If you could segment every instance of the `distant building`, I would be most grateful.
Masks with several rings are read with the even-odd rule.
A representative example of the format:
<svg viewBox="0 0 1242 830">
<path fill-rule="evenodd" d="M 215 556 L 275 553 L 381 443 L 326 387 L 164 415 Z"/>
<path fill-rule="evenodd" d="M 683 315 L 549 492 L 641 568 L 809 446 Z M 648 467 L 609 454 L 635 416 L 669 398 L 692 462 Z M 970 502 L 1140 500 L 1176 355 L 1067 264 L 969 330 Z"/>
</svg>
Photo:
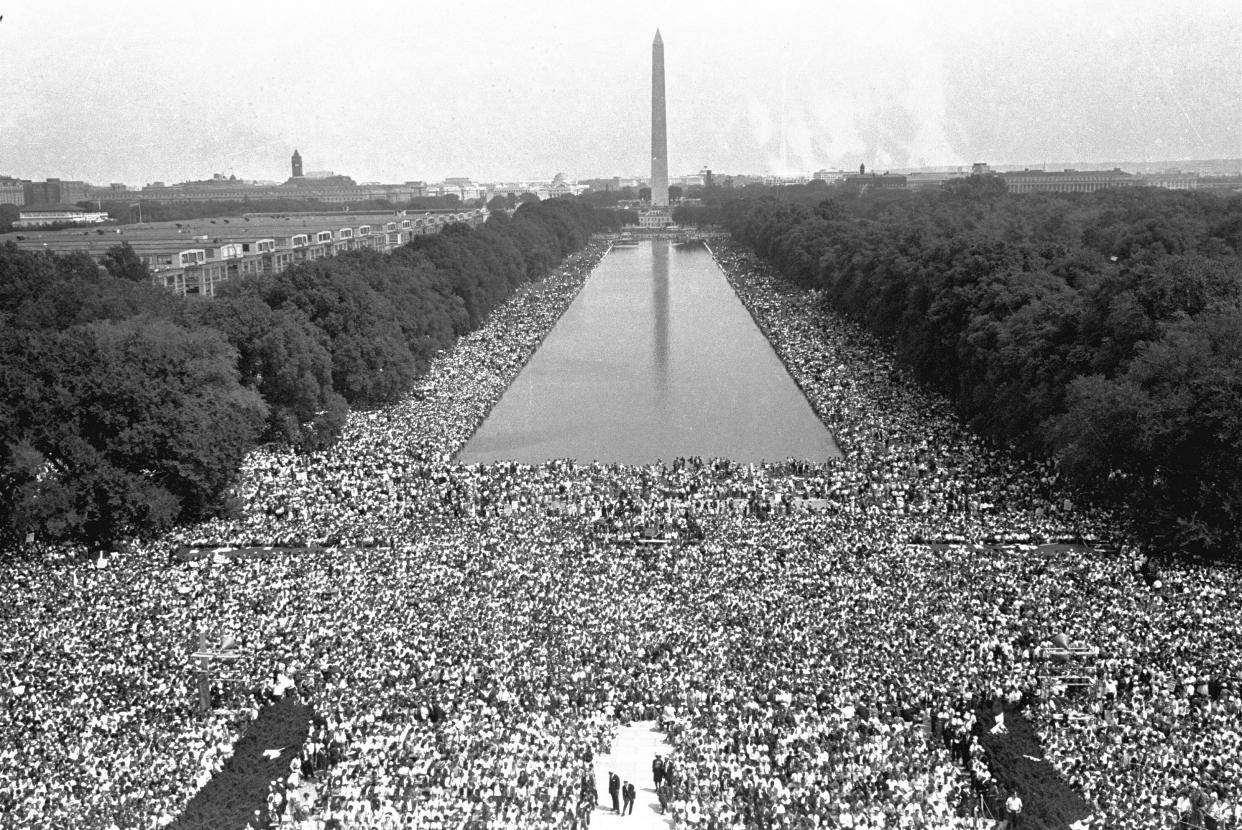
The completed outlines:
<svg viewBox="0 0 1242 830">
<path fill-rule="evenodd" d="M 628 188 L 637 189 L 645 185 L 642 180 L 632 177 L 624 177 L 616 176 L 608 179 L 593 179 L 579 180 L 579 183 L 587 189 L 599 191 L 618 191 Z"/>
<path fill-rule="evenodd" d="M 57 178 L 50 178 L 43 182 L 25 182 L 25 204 L 46 206 L 71 204 L 86 200 L 86 183 L 81 181 L 63 181 Z"/>
<path fill-rule="evenodd" d="M 19 219 L 13 223 L 13 227 L 21 229 L 42 227 L 61 224 L 99 224 L 107 221 L 109 217 L 106 212 L 88 212 L 74 205 L 49 205 L 19 211 Z"/>
<path fill-rule="evenodd" d="M 485 209 L 453 209 L 449 210 L 286 213 L 252 213 L 240 218 L 197 219 L 112 227 L 95 233 L 78 230 L 38 230 L 38 225 L 22 225 L 36 230 L 0 236 L 0 245 L 12 240 L 21 249 L 64 253 L 83 251 L 98 261 L 115 245 L 128 242 L 140 259 L 152 270 L 152 281 L 181 295 L 214 295 L 217 286 L 228 280 L 261 274 L 279 273 L 295 263 L 314 260 L 351 250 L 364 249 L 388 252 L 420 235 L 433 234 L 450 223 L 483 224 L 488 214 Z M 107 214 L 91 214 L 72 206 L 64 206 L 58 215 L 39 214 L 51 223 L 93 221 Z"/>
<path fill-rule="evenodd" d="M 551 180 L 541 181 L 497 182 L 477 184 L 468 179 L 454 178 L 430 187 L 429 192 L 433 195 L 457 195 L 462 199 L 473 198 L 490 199 L 498 196 L 503 197 L 512 196 L 516 198 L 526 194 L 531 194 L 542 200 L 577 195 L 588 190 L 607 190 L 614 179 L 595 179 L 595 187 L 585 182 L 577 182 L 569 180 L 564 173 L 557 172 Z M 476 196 L 467 195 L 472 193 L 480 194 Z"/>
<path fill-rule="evenodd" d="M 26 191 L 24 182 L 20 180 L 5 177 L 0 179 L 0 205 L 5 204 L 20 206 L 26 204 L 25 195 Z"/>
<path fill-rule="evenodd" d="M 127 185 L 123 183 L 112 183 L 106 186 L 86 185 L 85 200 L 98 202 L 109 201 L 114 201 L 131 198 L 131 194 Z"/>
<path fill-rule="evenodd" d="M 843 180 L 847 174 L 845 171 L 839 170 L 832 171 L 824 169 L 813 172 L 812 181 L 822 181 L 831 183 Z"/>
<path fill-rule="evenodd" d="M 1242 175 L 1233 174 L 1231 175 L 1207 175 L 1199 177 L 1197 189 L 1212 191 L 1224 195 L 1238 193 L 1242 193 Z"/>
<path fill-rule="evenodd" d="M 907 176 L 887 173 L 879 176 L 873 172 L 869 174 L 847 175 L 844 179 L 844 184 L 848 187 L 856 187 L 862 189 L 906 189 L 908 184 Z"/>
<path fill-rule="evenodd" d="M 1186 190 L 1197 189 L 1199 185 L 1199 175 L 1192 173 L 1183 173 L 1179 171 L 1171 171 L 1169 172 L 1143 175 L 1139 177 L 1142 185 L 1175 190 Z"/>
<path fill-rule="evenodd" d="M 260 185 L 238 180 L 219 180 L 178 184 L 169 186 L 158 182 L 127 194 L 128 198 L 165 204 L 178 204 L 215 201 L 230 202 L 254 202 L 278 200 L 311 200 L 336 204 L 369 201 L 383 201 L 395 204 L 405 203 L 416 197 L 428 195 L 424 182 L 407 182 L 403 184 L 357 185 L 351 178 L 342 176 L 325 179 L 312 179 L 305 176 L 280 185 Z"/>
<path fill-rule="evenodd" d="M 603 192 L 618 191 L 622 189 L 622 186 L 620 177 L 612 177 L 610 178 L 596 178 L 581 180 L 579 182 L 589 190 L 597 192 Z"/>
<path fill-rule="evenodd" d="M 947 182 L 965 178 L 966 174 L 959 172 L 918 172 L 906 174 L 906 189 L 915 190 L 930 189 L 942 187 Z"/>
<path fill-rule="evenodd" d="M 313 201 L 335 204 L 381 201 L 399 205 L 428 194 L 425 182 L 411 180 L 401 184 L 358 184 L 352 177 L 329 171 L 304 171 L 302 157 L 296 148 L 291 158 L 291 177 L 282 183 L 241 180 L 218 173 L 209 179 L 167 185 L 163 182 L 153 182 L 140 190 L 127 192 L 126 198 L 165 204 L 179 204 L 209 202 L 256 202 L 280 200 Z M 101 194 L 93 187 L 90 198 L 107 198 L 107 194 Z"/>
<path fill-rule="evenodd" d="M 639 227 L 646 229 L 661 229 L 673 224 L 671 209 L 667 206 L 653 206 L 639 209 Z"/>
<path fill-rule="evenodd" d="M 1108 188 L 1138 186 L 1144 183 L 1138 178 L 1115 167 L 1112 171 L 1080 171 L 1069 169 L 1061 171 L 1049 171 L 1027 170 L 1001 173 L 1000 177 L 1005 181 L 1009 193 L 1050 192 L 1093 192 Z"/>
<path fill-rule="evenodd" d="M 809 180 L 807 176 L 803 175 L 782 176 L 772 175 L 767 175 L 762 178 L 762 184 L 769 186 L 798 186 L 807 184 Z"/>
<path fill-rule="evenodd" d="M 450 177 L 439 183 L 429 185 L 426 190 L 426 195 L 443 197 L 454 195 L 463 201 L 488 198 L 489 189 L 475 183 L 469 177 Z"/>
<path fill-rule="evenodd" d="M 563 172 L 558 172 L 546 186 L 535 193 L 542 199 L 555 198 L 575 195 L 585 189 L 569 182 Z"/>
</svg>

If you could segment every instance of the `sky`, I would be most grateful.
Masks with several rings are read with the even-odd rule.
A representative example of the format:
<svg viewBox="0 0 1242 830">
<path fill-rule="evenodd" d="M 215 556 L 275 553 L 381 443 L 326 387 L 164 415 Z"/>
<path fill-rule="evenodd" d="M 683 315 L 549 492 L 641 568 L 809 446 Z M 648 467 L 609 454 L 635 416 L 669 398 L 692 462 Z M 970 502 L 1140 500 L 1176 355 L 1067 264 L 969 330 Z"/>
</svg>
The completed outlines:
<svg viewBox="0 0 1242 830">
<path fill-rule="evenodd" d="M 234 174 L 241 179 L 285 180 L 294 148 L 300 149 L 306 171 L 332 170 L 365 182 L 437 181 L 454 175 L 485 181 L 649 175 L 650 43 L 658 26 L 665 42 L 670 173 L 807 173 L 820 169 L 896 169 L 926 166 L 1208 159 L 1242 157 L 1242 4 L 1235 0 L 884 0 L 865 2 L 629 0 L 623 4 L 560 0 L 362 3 L 268 0 L 185 3 L 174 0 L 0 0 L 0 175 L 143 184 Z"/>
</svg>

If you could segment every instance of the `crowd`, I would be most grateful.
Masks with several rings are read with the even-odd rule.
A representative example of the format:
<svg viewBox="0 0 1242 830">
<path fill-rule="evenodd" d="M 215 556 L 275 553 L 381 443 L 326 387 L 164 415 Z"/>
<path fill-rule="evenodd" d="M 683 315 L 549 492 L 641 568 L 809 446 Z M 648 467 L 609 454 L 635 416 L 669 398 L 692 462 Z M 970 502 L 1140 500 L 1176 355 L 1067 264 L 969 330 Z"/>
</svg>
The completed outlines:
<svg viewBox="0 0 1242 830">
<path fill-rule="evenodd" d="M 996 785 L 974 713 L 994 703 L 1020 705 L 1040 727 L 1047 759 L 1089 803 L 1094 826 L 1140 830 L 1185 822 L 1236 828 L 1242 815 L 1242 652 L 1235 641 L 1242 622 L 1238 573 L 1220 568 L 1142 564 L 1109 517 L 1078 505 L 1051 468 L 1018 462 L 963 430 L 942 400 L 914 388 L 879 345 L 820 310 L 815 295 L 789 290 L 743 253 L 723 248 L 713 255 L 845 453 L 840 461 L 745 465 L 717 459 L 682 459 L 646 467 L 576 463 L 461 465 L 452 459 L 562 312 L 603 252 L 596 247 L 523 292 L 436 362 L 423 385 L 397 407 L 353 414 L 340 445 L 305 457 L 268 447 L 250 456 L 237 487 L 240 515 L 190 528 L 90 568 L 25 559 L 5 560 L 0 710 L 0 827 L 151 828 L 170 823 L 197 789 L 228 762 L 233 741 L 267 698 L 300 693 L 317 713 L 302 759 L 276 792 L 313 794 L 295 810 L 269 804 L 256 822 L 361 828 L 585 828 L 599 805 L 592 761 L 630 719 L 660 719 L 673 747 L 661 793 L 677 826 L 697 828 L 944 828 L 976 826 L 980 795 Z M 220 709 L 196 712 L 189 653 L 198 630 L 237 643 L 236 684 L 217 688 Z M 168 550 L 179 545 L 287 547 L 276 557 L 169 561 Z M 1047 658 L 1062 642 L 1089 646 L 1066 664 Z M 1022 793 L 1028 811 L 1038 811 L 1039 793 Z"/>
</svg>

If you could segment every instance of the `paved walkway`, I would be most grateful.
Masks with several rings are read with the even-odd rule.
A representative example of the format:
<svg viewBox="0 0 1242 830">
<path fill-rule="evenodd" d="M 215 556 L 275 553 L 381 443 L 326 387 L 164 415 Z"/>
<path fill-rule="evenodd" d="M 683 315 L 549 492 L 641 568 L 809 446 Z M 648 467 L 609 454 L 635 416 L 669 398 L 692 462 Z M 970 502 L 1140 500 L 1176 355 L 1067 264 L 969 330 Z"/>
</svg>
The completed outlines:
<svg viewBox="0 0 1242 830">
<path fill-rule="evenodd" d="M 597 756 L 595 760 L 595 772 L 600 802 L 591 819 L 591 830 L 666 830 L 674 825 L 670 816 L 661 815 L 652 777 L 651 764 L 656 754 L 668 757 L 672 750 L 661 732 L 655 730 L 655 721 L 637 721 L 620 730 L 613 743 L 611 753 Z M 632 815 L 619 816 L 611 812 L 611 803 L 608 793 L 608 773 L 614 770 L 622 779 L 633 783 L 637 791 Z"/>
</svg>

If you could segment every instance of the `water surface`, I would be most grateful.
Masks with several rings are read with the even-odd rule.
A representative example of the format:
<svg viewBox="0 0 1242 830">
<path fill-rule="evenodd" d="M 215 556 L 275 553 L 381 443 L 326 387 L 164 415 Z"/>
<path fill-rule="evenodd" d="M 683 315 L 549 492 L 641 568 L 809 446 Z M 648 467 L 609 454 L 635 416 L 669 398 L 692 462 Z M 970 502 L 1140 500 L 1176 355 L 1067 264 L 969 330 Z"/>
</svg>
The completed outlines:
<svg viewBox="0 0 1242 830">
<path fill-rule="evenodd" d="M 568 309 L 457 458 L 464 464 L 502 460 L 536 463 L 556 458 L 637 464 L 688 456 L 725 457 L 744 462 L 775 461 L 791 457 L 819 462 L 839 454 L 834 442 L 751 318 L 707 250 L 701 247 L 683 249 L 661 240 L 642 242 L 638 248 L 616 248 L 603 258 Z"/>
</svg>

